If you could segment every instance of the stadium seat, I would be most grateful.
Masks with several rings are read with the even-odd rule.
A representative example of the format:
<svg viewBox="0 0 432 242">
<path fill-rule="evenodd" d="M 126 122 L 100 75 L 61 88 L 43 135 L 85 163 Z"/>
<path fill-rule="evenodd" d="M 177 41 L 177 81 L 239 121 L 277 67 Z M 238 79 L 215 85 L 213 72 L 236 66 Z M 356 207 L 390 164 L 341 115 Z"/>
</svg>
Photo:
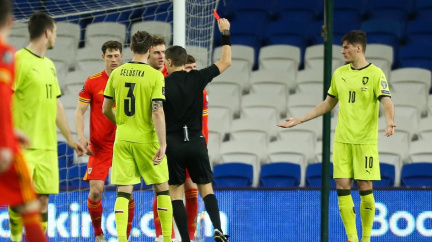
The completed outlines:
<svg viewBox="0 0 432 242">
<path fill-rule="evenodd" d="M 241 70 L 243 66 L 243 62 L 247 64 L 248 71 L 250 72 L 255 64 L 255 60 L 254 58 L 256 50 L 253 47 L 245 45 L 239 44 L 233 44 L 231 45 L 232 53 L 232 61 L 233 61 L 232 65 L 229 69 L 233 68 L 234 69 Z M 222 47 L 220 46 L 213 49 L 213 63 L 219 61 L 221 56 L 222 51 Z"/>
<path fill-rule="evenodd" d="M 209 53 L 209 51 L 207 48 L 199 46 L 190 45 L 186 45 L 185 48 L 188 54 L 192 55 L 195 58 L 197 66 L 197 69 L 202 69 L 208 66 L 209 66 L 210 63 L 208 62 L 210 61 L 207 57 Z"/>
<path fill-rule="evenodd" d="M 172 22 L 173 20 L 173 4 L 172 2 L 168 2 L 166 3 L 158 4 L 145 8 L 143 13 L 142 14 L 141 18 L 145 20 L 146 21 L 153 21 Z M 151 31 L 148 32 L 152 33 Z"/>
<path fill-rule="evenodd" d="M 141 182 L 137 184 L 133 185 L 133 186 L 135 190 L 140 190 L 140 191 L 144 190 L 148 190 L 152 189 L 152 185 L 148 185 L 143 181 L 145 180 L 141 179 Z"/>
<path fill-rule="evenodd" d="M 85 35 L 85 48 L 95 48 L 99 50 L 103 44 L 108 40 L 116 40 L 122 44 L 125 42 L 126 34 L 126 26 L 123 24 L 115 22 L 100 22 L 96 23 L 92 23 L 87 25 Z"/>
<path fill-rule="evenodd" d="M 8 42 L 9 43 L 17 50 L 18 50 L 27 46 L 29 41 L 29 35 L 28 31 L 27 24 L 16 22 L 13 26 L 9 33 Z"/>
<path fill-rule="evenodd" d="M 263 32 L 264 25 L 267 23 L 254 22 L 254 24 L 250 24 L 250 22 L 243 20 L 238 20 L 236 21 L 231 21 L 231 29 L 230 33 L 231 37 L 231 43 L 234 45 L 243 45 L 251 47 L 254 51 L 254 55 L 252 59 L 253 63 L 252 69 L 256 69 L 257 67 L 258 52 L 262 44 Z M 236 53 L 232 49 L 232 56 L 236 56 Z"/>
<path fill-rule="evenodd" d="M 414 6 L 414 1 L 398 0 L 381 0 L 379 1 L 368 1 L 368 5 L 367 7 L 371 10 L 369 18 L 372 19 L 392 19 L 396 20 L 400 22 L 407 22 L 413 14 Z"/>
<path fill-rule="evenodd" d="M 295 19 L 302 19 L 307 20 L 312 19 L 318 19 L 322 17 L 323 2 L 318 0 L 305 0 L 303 1 L 279 1 L 275 2 L 274 7 L 274 11 L 277 16 L 281 19 L 287 18 L 288 20 Z"/>
<path fill-rule="evenodd" d="M 232 141 L 231 141 L 227 141 L 222 143 L 220 149 L 220 163 L 243 163 L 248 164 L 253 166 L 253 172 L 254 176 L 253 185 L 254 187 L 258 186 L 259 179 L 258 179 L 260 167 L 260 164 L 264 162 L 266 158 L 265 155 L 265 149 L 262 145 L 257 142 Z"/>
<path fill-rule="evenodd" d="M 407 45 L 400 48 L 398 57 L 399 59 L 399 67 L 413 67 L 424 68 L 430 70 L 432 70 L 432 51 L 428 48 L 419 48 L 418 46 L 414 45 Z"/>
<path fill-rule="evenodd" d="M 210 87 L 214 84 L 225 84 L 236 85 L 240 92 L 241 93 L 248 93 L 249 91 L 250 86 L 249 82 L 250 70 L 249 70 L 245 61 L 235 60 L 236 63 L 242 65 L 240 66 L 236 66 L 229 68 L 221 74 L 213 79 L 209 86 Z M 238 99 L 241 96 L 237 96 Z M 216 94 L 220 94 L 222 93 L 218 93 Z"/>
<path fill-rule="evenodd" d="M 61 188 L 65 187 L 71 184 L 69 182 L 67 179 L 67 168 L 68 170 L 67 163 L 67 157 L 65 156 L 59 156 L 58 160 L 59 168 L 59 184 Z"/>
<path fill-rule="evenodd" d="M 233 120 L 230 129 L 230 140 L 234 141 L 253 142 L 257 142 L 266 147 L 268 142 L 270 142 L 271 138 L 275 136 L 274 127 L 275 124 L 270 120 L 267 119 L 254 117 L 255 118 L 242 118 Z"/>
<path fill-rule="evenodd" d="M 216 133 L 209 131 L 208 138 L 207 146 L 208 150 L 208 153 L 210 164 L 213 168 L 213 164 L 217 163 L 217 161 L 221 158 L 219 158 L 221 139 L 220 141 L 219 135 L 220 134 Z"/>
<path fill-rule="evenodd" d="M 289 92 L 285 84 L 271 83 L 253 83 L 255 84 L 251 84 L 250 93 L 248 94 L 254 95 L 258 95 L 267 96 L 272 95 L 282 102 L 285 107 L 288 99 L 288 94 Z M 286 113 L 286 110 L 284 110 L 283 113 Z"/>
<path fill-rule="evenodd" d="M 382 163 L 380 163 L 381 180 L 377 181 L 373 181 L 373 186 L 376 187 L 393 187 L 395 184 L 395 166 L 390 164 Z"/>
<path fill-rule="evenodd" d="M 396 20 L 388 19 L 373 19 L 366 21 L 362 22 L 360 29 L 366 32 L 367 36 L 368 43 L 374 43 L 383 44 L 387 45 L 392 46 L 396 56 L 398 49 L 399 44 L 403 42 L 404 34 L 404 27 L 405 29 L 404 23 L 400 22 Z"/>
<path fill-rule="evenodd" d="M 172 28 L 171 24 L 164 21 L 144 21 L 140 22 L 132 23 L 130 35 L 132 37 L 136 32 L 144 30 L 152 34 L 153 35 L 160 35 L 164 37 L 167 45 L 167 47 L 171 44 L 172 38 Z"/>
<path fill-rule="evenodd" d="M 232 115 L 229 110 L 228 108 L 220 107 L 211 107 L 209 110 L 208 120 L 208 124 L 209 132 L 212 132 L 218 134 L 219 140 L 221 142 L 223 141 L 225 137 L 229 132 L 232 120 Z"/>
<path fill-rule="evenodd" d="M 392 68 L 393 62 L 393 55 L 394 53 L 392 47 L 388 45 L 378 44 L 368 44 L 366 48 L 366 58 L 369 62 L 382 69 L 382 70 L 388 80 Z"/>
<path fill-rule="evenodd" d="M 425 162 L 432 163 L 432 152 L 431 148 L 432 140 L 430 139 L 426 139 L 424 140 L 418 140 L 414 142 L 412 142 L 409 151 L 410 160 L 414 163 Z"/>
<path fill-rule="evenodd" d="M 264 119 L 268 121 L 271 125 L 271 129 L 274 133 L 273 128 L 274 126 L 277 122 L 279 116 L 277 111 L 273 107 L 263 106 L 259 105 L 261 106 L 253 106 L 241 108 L 240 117 L 242 119 Z M 273 140 L 273 138 L 270 139 Z"/>
<path fill-rule="evenodd" d="M 432 30 L 428 27 L 432 25 L 432 16 L 431 18 L 426 20 L 424 19 L 419 19 L 408 23 L 407 28 L 407 34 L 408 36 L 407 43 L 411 45 L 416 45 L 418 46 L 430 43 L 432 42 Z M 432 7 L 431 5 L 431 9 L 432 11 Z"/>
<path fill-rule="evenodd" d="M 288 102 L 288 117 L 297 117 L 303 115 L 322 101 L 323 97 L 321 96 L 322 92 L 316 93 L 312 95 L 309 94 L 311 93 L 299 93 L 301 92 L 294 94 L 290 95 Z"/>
<path fill-rule="evenodd" d="M 220 107 L 229 109 L 232 118 L 235 117 L 239 117 L 240 113 L 240 100 L 238 96 L 235 96 L 227 94 L 222 94 L 216 93 L 218 94 L 212 94 L 212 95 L 209 100 L 209 110 L 210 110 L 214 107 Z"/>
<path fill-rule="evenodd" d="M 432 187 L 432 163 L 415 163 L 411 164 L 406 164 L 402 167 L 401 178 L 401 186 L 408 187 Z"/>
<path fill-rule="evenodd" d="M 305 69 L 298 72 L 297 75 L 296 83 L 297 87 L 300 85 L 308 83 L 311 83 L 323 85 L 324 81 L 323 82 L 324 77 L 323 70 L 313 69 Z"/>
<path fill-rule="evenodd" d="M 87 164 L 85 163 L 81 163 L 83 164 L 77 164 L 67 169 L 67 180 L 70 184 L 72 187 L 72 189 L 76 188 L 77 189 L 82 189 L 89 188 L 89 183 L 82 181 L 87 169 Z"/>
<path fill-rule="evenodd" d="M 260 108 L 271 108 L 276 110 L 278 116 L 276 117 L 279 118 L 273 121 L 276 122 L 280 117 L 285 117 L 287 108 L 286 104 L 287 102 L 285 96 L 279 95 L 274 95 L 266 93 L 256 93 L 258 94 L 253 94 L 243 95 L 241 98 L 241 110 L 247 109 Z"/>
<path fill-rule="evenodd" d="M 322 163 L 316 163 L 314 164 L 309 164 L 306 169 L 306 174 L 305 178 L 306 182 L 306 187 L 313 187 L 317 188 L 322 186 Z M 336 185 L 336 184 L 333 178 L 333 165 L 334 164 L 330 163 L 330 187 L 335 189 Z"/>
<path fill-rule="evenodd" d="M 296 46 L 288 45 L 271 45 L 265 46 L 260 48 L 259 55 L 259 70 L 266 70 L 292 73 L 296 73 L 299 67 L 301 59 L 300 48 Z"/>
<path fill-rule="evenodd" d="M 266 45 L 289 45 L 298 47 L 300 51 L 300 56 L 304 56 L 303 55 L 307 42 L 307 35 L 304 31 L 310 23 L 306 20 L 299 19 L 290 21 L 281 20 L 269 23 L 266 27 L 265 40 Z"/>
<path fill-rule="evenodd" d="M 432 117 L 430 114 L 428 117 L 420 119 L 419 122 L 418 130 L 419 132 L 419 138 L 422 140 L 427 140 L 425 139 L 432 140 L 432 125 L 431 127 L 432 121 Z"/>
<path fill-rule="evenodd" d="M 424 90 L 424 94 L 419 95 L 428 99 L 427 96 L 431 90 L 431 71 L 426 69 L 420 68 L 400 68 L 395 70 L 391 71 L 389 79 L 389 83 L 391 87 L 391 91 L 394 88 L 400 90 L 404 90 L 405 87 L 409 85 L 412 86 L 418 86 Z M 413 96 L 412 92 L 409 96 Z"/>
<path fill-rule="evenodd" d="M 74 160 L 74 149 L 71 148 L 67 143 L 62 141 L 58 141 L 58 146 L 57 144 L 58 149 L 57 150 L 59 158 L 65 159 L 63 160 L 62 161 L 62 165 L 65 167 L 71 166 L 73 164 Z"/>
<path fill-rule="evenodd" d="M 413 109 L 417 112 L 419 116 L 424 117 L 427 115 L 427 101 L 428 95 L 425 93 L 427 92 L 424 85 L 419 85 L 415 83 L 398 83 L 393 85 L 392 91 L 392 98 L 393 104 L 399 108 L 399 110 L 409 109 Z M 404 107 L 404 109 L 400 109 L 400 107 Z"/>
<path fill-rule="evenodd" d="M 299 187 L 301 178 L 300 165 L 286 162 L 279 162 L 277 163 L 266 164 L 261 166 L 260 179 L 260 186 L 263 187 Z"/>
<path fill-rule="evenodd" d="M 266 86 L 269 85 L 284 85 L 287 96 L 290 91 L 295 92 L 295 80 L 297 71 L 293 72 L 284 72 L 268 70 L 260 70 L 252 72 L 249 81 L 250 81 L 250 85 L 254 85 L 259 88 L 254 89 L 255 93 L 263 93 L 268 92 Z"/>
<path fill-rule="evenodd" d="M 102 56 L 101 46 L 97 47 L 99 48 L 84 48 L 78 49 L 78 50 L 76 58 L 76 71 L 84 72 L 89 76 L 93 74 L 97 73 L 103 70 L 104 66 L 103 65 L 101 54 Z"/>
<path fill-rule="evenodd" d="M 335 13 L 339 11 L 343 11 L 348 12 L 352 15 L 359 15 L 359 19 L 364 18 L 364 17 L 367 13 L 366 12 L 366 1 L 335 1 L 334 4 L 334 9 Z"/>
<path fill-rule="evenodd" d="M 318 117 L 320 118 L 313 119 L 300 125 L 298 125 L 294 128 L 286 129 L 279 129 L 277 133 L 277 136 L 278 140 L 297 140 L 301 142 L 302 141 L 310 141 L 314 142 L 318 140 L 318 137 L 321 137 L 322 129 L 322 117 Z M 287 121 L 283 120 L 281 120 L 277 123 L 284 123 Z"/>
<path fill-rule="evenodd" d="M 318 70 L 320 71 L 323 70 L 324 56 L 324 46 L 325 45 L 321 44 L 319 45 L 315 45 L 307 47 L 305 51 L 305 69 L 309 69 Z M 341 47 L 338 45 L 333 45 L 332 50 L 332 72 L 345 63 L 343 56 L 341 53 Z"/>
<path fill-rule="evenodd" d="M 253 166 L 249 164 L 239 163 L 235 163 L 231 163 L 216 165 L 213 168 L 213 173 L 214 179 L 213 183 L 215 187 L 251 187 L 253 180 Z"/>
<path fill-rule="evenodd" d="M 416 0 L 415 3 L 415 10 L 417 17 L 417 19 L 432 19 L 432 2 L 428 0 Z"/>
<path fill-rule="evenodd" d="M 249 0 L 246 5 L 244 1 L 234 1 L 231 6 L 233 10 L 232 10 L 234 14 L 234 18 L 237 20 L 251 21 L 256 22 L 269 22 L 271 17 L 271 10 L 272 5 L 270 4 L 262 4 L 262 0 Z"/>
</svg>

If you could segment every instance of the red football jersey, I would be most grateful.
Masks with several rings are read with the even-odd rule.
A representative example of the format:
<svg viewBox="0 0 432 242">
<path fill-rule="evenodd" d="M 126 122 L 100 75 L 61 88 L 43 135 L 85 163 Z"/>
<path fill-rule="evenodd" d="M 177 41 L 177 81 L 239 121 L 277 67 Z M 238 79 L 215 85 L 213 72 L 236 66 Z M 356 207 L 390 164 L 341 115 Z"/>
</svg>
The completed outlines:
<svg viewBox="0 0 432 242">
<path fill-rule="evenodd" d="M 13 92 L 12 87 L 14 81 L 15 75 L 15 68 L 14 53 L 15 51 L 13 47 L 6 45 L 0 40 L 0 106 L 0 132 L 1 136 L 0 141 L 0 147 L 6 147 L 10 149 L 15 153 L 19 152 L 18 151 L 18 146 L 12 123 L 11 108 L 11 100 Z"/>
<path fill-rule="evenodd" d="M 83 88 L 79 94 L 79 102 L 88 105 L 89 103 L 91 108 L 90 115 L 90 141 L 92 146 L 96 146 L 100 149 L 107 149 L 112 150 L 115 137 L 116 125 L 111 122 L 102 112 L 102 106 L 104 99 L 104 90 L 109 77 L 104 70 L 89 77 L 84 84 Z"/>
<path fill-rule="evenodd" d="M 207 92 L 204 88 L 203 93 L 203 109 L 202 126 L 202 132 L 205 137 L 206 141 L 207 144 L 208 142 L 208 136 L 209 132 L 208 127 L 208 97 Z"/>
</svg>

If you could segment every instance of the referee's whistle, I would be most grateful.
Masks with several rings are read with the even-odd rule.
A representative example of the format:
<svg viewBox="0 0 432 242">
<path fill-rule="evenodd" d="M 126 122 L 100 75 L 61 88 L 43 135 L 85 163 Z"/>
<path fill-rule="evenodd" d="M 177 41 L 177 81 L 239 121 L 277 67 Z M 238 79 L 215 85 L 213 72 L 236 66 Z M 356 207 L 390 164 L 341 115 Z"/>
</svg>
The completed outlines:
<svg viewBox="0 0 432 242">
<path fill-rule="evenodd" d="M 183 128 L 184 137 L 184 141 L 189 141 L 188 132 L 188 131 L 186 124 Z"/>
</svg>

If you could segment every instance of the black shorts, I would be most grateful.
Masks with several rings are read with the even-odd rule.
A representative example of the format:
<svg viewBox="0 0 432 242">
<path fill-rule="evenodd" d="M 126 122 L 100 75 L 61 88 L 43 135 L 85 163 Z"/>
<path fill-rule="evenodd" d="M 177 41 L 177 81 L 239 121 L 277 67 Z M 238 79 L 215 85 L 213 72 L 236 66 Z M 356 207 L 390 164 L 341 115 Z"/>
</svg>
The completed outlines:
<svg viewBox="0 0 432 242">
<path fill-rule="evenodd" d="M 167 148 L 166 153 L 168 161 L 169 179 L 169 185 L 180 185 L 185 182 L 186 174 L 185 168 L 187 169 L 193 182 L 197 184 L 206 184 L 212 182 L 214 179 L 209 160 L 205 137 L 201 134 L 198 133 L 194 135 L 189 135 L 189 141 L 184 141 L 183 135 L 179 134 L 171 134 L 167 135 Z"/>
</svg>

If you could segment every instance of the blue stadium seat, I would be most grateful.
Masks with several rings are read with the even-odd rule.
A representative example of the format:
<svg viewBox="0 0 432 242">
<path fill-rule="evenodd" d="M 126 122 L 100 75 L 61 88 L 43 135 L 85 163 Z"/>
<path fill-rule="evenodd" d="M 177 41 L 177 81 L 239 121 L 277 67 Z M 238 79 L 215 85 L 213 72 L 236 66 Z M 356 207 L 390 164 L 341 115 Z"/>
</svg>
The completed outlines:
<svg viewBox="0 0 432 242">
<path fill-rule="evenodd" d="M 368 43 L 375 43 L 386 44 L 392 46 L 395 51 L 398 49 L 399 44 L 403 42 L 404 40 L 405 23 L 399 22 L 395 20 L 387 19 L 376 19 L 367 21 L 361 23 L 361 30 L 365 31 L 367 35 Z"/>
<path fill-rule="evenodd" d="M 64 186 L 69 185 L 69 182 L 67 180 L 67 160 L 66 156 L 63 156 L 58 158 L 59 168 L 59 174 L 60 186 Z"/>
<path fill-rule="evenodd" d="M 260 22 L 269 22 L 271 19 L 271 14 L 272 8 L 271 10 L 272 5 L 270 4 L 264 4 L 263 5 L 262 0 L 254 0 L 242 1 L 236 0 L 238 1 L 233 2 L 232 6 L 234 14 L 235 19 L 243 21 L 252 21 L 253 23 Z"/>
<path fill-rule="evenodd" d="M 349 32 L 356 29 L 360 29 L 361 24 L 360 19 L 355 16 L 342 12 L 344 13 L 335 13 L 334 17 L 333 32 L 333 44 L 337 45 L 341 45 L 341 40 L 344 35 Z M 310 45 L 314 45 L 323 44 L 324 40 L 321 34 L 321 29 L 324 21 L 318 21 L 310 25 L 309 30 L 310 33 L 308 38 Z"/>
<path fill-rule="evenodd" d="M 134 187 L 134 190 L 147 190 L 152 189 L 152 185 L 147 185 L 141 177 L 141 183 L 137 184 L 136 184 L 132 187 Z"/>
<path fill-rule="evenodd" d="M 315 0 L 291 1 L 281 0 L 283 1 L 275 1 L 274 4 L 273 11 L 278 18 L 282 19 L 286 17 L 290 18 L 290 16 L 303 16 L 306 21 L 310 18 L 313 20 L 317 20 L 322 18 L 323 10 L 323 2 L 325 1 Z M 310 17 L 304 17 L 308 15 Z"/>
<path fill-rule="evenodd" d="M 298 187 L 300 183 L 301 175 L 301 169 L 300 165 L 286 162 L 280 162 L 267 164 L 261 166 L 260 179 L 260 187 Z"/>
<path fill-rule="evenodd" d="M 214 176 L 214 183 L 213 181 L 215 187 L 251 187 L 253 180 L 253 166 L 249 164 L 241 163 L 236 163 L 232 162 L 230 163 L 226 163 L 214 166 L 213 170 Z"/>
<path fill-rule="evenodd" d="M 432 18 L 427 20 L 422 19 L 413 21 L 408 23 L 407 29 L 408 41 L 407 39 L 408 44 L 413 45 L 421 46 L 422 45 L 427 45 L 431 43 L 432 43 L 432 28 L 431 30 L 432 22 Z"/>
<path fill-rule="evenodd" d="M 416 0 L 415 5 L 415 12 L 417 19 L 432 19 L 432 1 L 428 0 Z"/>
<path fill-rule="evenodd" d="M 414 1 L 406 0 L 381 0 L 377 1 L 368 1 L 368 8 L 370 11 L 370 19 L 392 19 L 396 20 L 400 22 L 406 22 L 414 16 L 413 9 L 414 11 Z"/>
<path fill-rule="evenodd" d="M 399 67 L 403 68 L 404 67 L 415 67 L 424 68 L 432 71 L 432 50 L 429 48 L 420 48 L 419 46 L 413 45 L 407 45 L 402 47 L 401 47 L 398 55 L 399 63 Z"/>
<path fill-rule="evenodd" d="M 89 188 L 89 183 L 88 183 L 82 180 L 86 172 L 87 168 L 87 164 L 85 163 L 80 163 L 82 164 L 77 164 L 67 169 L 67 180 L 72 187 L 75 188 L 83 189 L 85 188 Z"/>
<path fill-rule="evenodd" d="M 59 158 L 63 157 L 66 159 L 65 162 L 65 167 L 68 167 L 73 164 L 74 158 L 74 149 L 69 146 L 66 142 L 62 141 L 58 141 L 58 154 Z"/>
<path fill-rule="evenodd" d="M 352 15 L 353 17 L 357 17 L 361 20 L 362 19 L 366 19 L 367 14 L 365 1 L 334 1 L 334 15 L 336 19 L 336 13 L 339 12 L 343 12 L 347 15 Z"/>
<path fill-rule="evenodd" d="M 413 163 L 409 164 L 405 164 L 402 168 L 401 177 L 401 186 L 410 187 L 432 187 L 432 163 Z"/>
<path fill-rule="evenodd" d="M 14 18 L 17 20 L 28 18 L 35 12 L 38 11 L 43 11 L 44 9 L 42 5 L 42 1 L 38 0 L 13 0 L 15 1 L 11 1 L 13 5 L 12 4 Z"/>
<path fill-rule="evenodd" d="M 246 21 L 240 20 L 236 21 L 231 21 L 231 44 L 245 45 L 254 48 L 255 52 L 254 63 L 256 63 L 253 69 L 257 69 L 258 57 L 259 50 L 262 44 L 263 31 L 263 27 L 265 23 L 249 24 L 251 23 Z"/>
<path fill-rule="evenodd" d="M 306 187 L 321 187 L 322 183 L 322 163 L 316 163 L 314 164 L 309 164 L 306 169 Z M 330 187 L 335 189 L 336 185 L 336 184 L 334 180 L 333 179 L 333 165 L 334 164 L 330 163 Z"/>
<path fill-rule="evenodd" d="M 379 181 L 374 181 L 373 184 L 374 187 L 393 187 L 395 182 L 395 166 L 390 164 L 382 163 L 380 165 L 381 176 L 381 180 Z"/>
</svg>

